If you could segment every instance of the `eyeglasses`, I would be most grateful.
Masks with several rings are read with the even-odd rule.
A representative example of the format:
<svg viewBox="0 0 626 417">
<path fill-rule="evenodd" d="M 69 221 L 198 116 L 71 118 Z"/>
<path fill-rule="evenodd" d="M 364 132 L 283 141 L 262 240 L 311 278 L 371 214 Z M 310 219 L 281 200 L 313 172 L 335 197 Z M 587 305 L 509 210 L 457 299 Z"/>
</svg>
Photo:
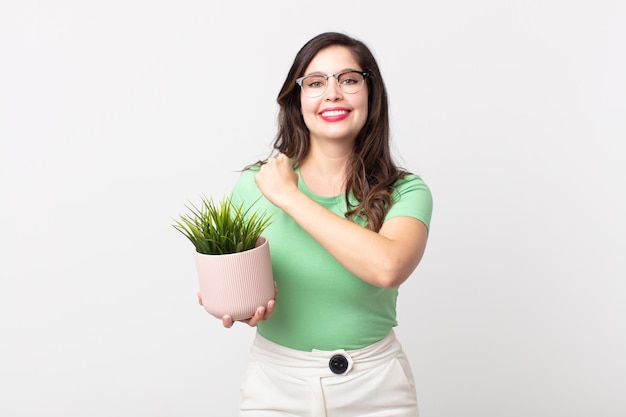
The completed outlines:
<svg viewBox="0 0 626 417">
<path fill-rule="evenodd" d="M 331 77 L 335 78 L 338 86 L 343 93 L 352 94 L 359 92 L 362 88 L 364 84 L 365 78 L 368 74 L 364 72 L 353 70 L 347 70 L 336 74 L 314 74 L 298 78 L 296 82 L 301 88 L 304 95 L 312 98 L 321 96 L 327 90 L 328 84 L 328 79 Z"/>
</svg>

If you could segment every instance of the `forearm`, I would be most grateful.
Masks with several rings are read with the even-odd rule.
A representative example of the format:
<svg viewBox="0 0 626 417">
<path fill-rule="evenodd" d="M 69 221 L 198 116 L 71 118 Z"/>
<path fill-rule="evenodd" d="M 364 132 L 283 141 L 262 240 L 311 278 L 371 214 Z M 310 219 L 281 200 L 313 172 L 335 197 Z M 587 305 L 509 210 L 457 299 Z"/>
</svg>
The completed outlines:
<svg viewBox="0 0 626 417">
<path fill-rule="evenodd" d="M 421 258 L 421 254 L 414 251 L 408 251 L 402 247 L 406 242 L 399 241 L 362 227 L 333 213 L 317 203 L 301 192 L 297 190 L 282 205 L 282 209 L 289 215 L 306 231 L 349 271 L 366 282 L 381 287 L 396 287 L 406 280 L 414 269 Z"/>
<path fill-rule="evenodd" d="M 265 197 L 291 217 L 323 247 L 349 271 L 366 282 L 381 287 L 397 287 L 408 278 L 421 259 L 425 248 L 428 232 L 424 223 L 412 217 L 396 217 L 385 221 L 379 232 L 373 232 L 339 216 L 323 207 L 303 193 L 298 187 L 298 176 L 294 171 L 290 160 L 282 154 L 267 161 L 255 176 L 255 182 Z"/>
</svg>

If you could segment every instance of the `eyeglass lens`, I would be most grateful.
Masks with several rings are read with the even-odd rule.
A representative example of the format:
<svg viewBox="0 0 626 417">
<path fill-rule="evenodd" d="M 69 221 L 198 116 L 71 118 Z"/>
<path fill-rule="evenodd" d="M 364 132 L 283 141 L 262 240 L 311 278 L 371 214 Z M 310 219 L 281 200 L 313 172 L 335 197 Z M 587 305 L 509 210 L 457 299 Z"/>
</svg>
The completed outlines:
<svg viewBox="0 0 626 417">
<path fill-rule="evenodd" d="M 344 93 L 353 94 L 361 90 L 364 83 L 364 78 L 363 74 L 355 71 L 341 73 L 337 76 L 331 77 L 336 79 L 339 87 Z M 311 75 L 306 77 L 302 81 L 301 86 L 304 94 L 310 97 L 318 97 L 326 91 L 330 77 L 321 75 Z"/>
</svg>

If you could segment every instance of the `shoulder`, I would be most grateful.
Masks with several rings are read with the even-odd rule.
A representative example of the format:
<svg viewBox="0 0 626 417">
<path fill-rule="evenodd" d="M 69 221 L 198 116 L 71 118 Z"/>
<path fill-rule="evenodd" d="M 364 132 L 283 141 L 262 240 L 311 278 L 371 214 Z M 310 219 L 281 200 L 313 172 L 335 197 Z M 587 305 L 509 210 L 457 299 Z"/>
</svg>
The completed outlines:
<svg viewBox="0 0 626 417">
<path fill-rule="evenodd" d="M 418 175 L 411 173 L 407 173 L 401 178 L 397 180 L 394 184 L 393 188 L 393 192 L 394 200 L 398 199 L 404 194 L 411 192 L 420 192 L 424 194 L 430 195 L 432 194 L 429 187 L 423 179 L 423 178 Z"/>
<path fill-rule="evenodd" d="M 238 182 L 247 182 L 254 181 L 254 177 L 257 172 L 259 172 L 261 165 L 259 163 L 252 165 L 248 166 L 242 170 Z"/>
<path fill-rule="evenodd" d="M 433 200 L 431 190 L 421 176 L 412 173 L 408 173 L 394 183 L 392 194 L 392 205 L 387 214 L 386 219 L 399 216 L 408 216 L 417 218 L 423 222 L 429 228 L 432 214 L 433 204 Z"/>
<path fill-rule="evenodd" d="M 235 198 L 248 198 L 252 196 L 260 194 L 260 192 L 257 187 L 254 178 L 255 174 L 259 171 L 261 165 L 255 164 L 255 165 L 248 167 L 242 171 L 240 175 L 233 188 L 232 193 Z"/>
</svg>

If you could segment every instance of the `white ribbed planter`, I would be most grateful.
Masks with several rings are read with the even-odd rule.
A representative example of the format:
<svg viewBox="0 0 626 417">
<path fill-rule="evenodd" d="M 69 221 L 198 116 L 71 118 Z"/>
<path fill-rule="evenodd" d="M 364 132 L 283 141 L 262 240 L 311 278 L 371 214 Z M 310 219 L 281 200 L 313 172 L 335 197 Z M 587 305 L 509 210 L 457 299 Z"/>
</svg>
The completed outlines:
<svg viewBox="0 0 626 417">
<path fill-rule="evenodd" d="M 274 298 L 274 285 L 268 240 L 262 236 L 258 240 L 255 248 L 237 253 L 221 255 L 208 255 L 195 252 L 195 259 L 203 305 L 210 314 L 220 319 L 227 314 L 235 320 L 247 319 L 253 316 L 256 309 L 260 306 L 266 306 L 268 302 Z"/>
</svg>

